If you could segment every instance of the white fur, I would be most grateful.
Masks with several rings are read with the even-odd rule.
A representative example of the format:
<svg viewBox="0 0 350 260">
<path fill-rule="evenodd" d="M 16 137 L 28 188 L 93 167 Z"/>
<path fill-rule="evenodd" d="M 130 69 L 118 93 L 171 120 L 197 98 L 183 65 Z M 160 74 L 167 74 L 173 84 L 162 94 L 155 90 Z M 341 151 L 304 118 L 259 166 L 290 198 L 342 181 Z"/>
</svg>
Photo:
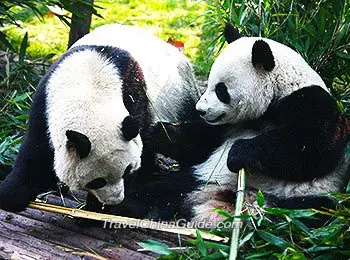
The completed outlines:
<svg viewBox="0 0 350 260">
<path fill-rule="evenodd" d="M 198 100 L 200 96 L 196 83 L 191 65 L 186 57 L 173 46 L 157 38 L 148 32 L 140 28 L 116 24 L 110 24 L 99 27 L 76 42 L 71 48 L 80 45 L 100 45 L 117 47 L 128 51 L 141 66 L 145 79 L 147 87 L 147 93 L 155 113 L 155 121 L 175 122 L 179 121 L 178 112 L 182 110 L 182 104 L 178 103 L 183 98 L 191 96 Z"/>
<path fill-rule="evenodd" d="M 142 146 L 140 135 L 128 142 L 123 140 L 121 130 L 121 122 L 129 114 L 123 104 L 121 89 L 121 80 L 114 65 L 101 56 L 97 51 L 85 50 L 70 55 L 62 61 L 49 79 L 46 90 L 47 98 L 47 117 L 51 142 L 55 151 L 54 160 L 55 171 L 60 180 L 66 183 L 72 189 L 82 188 L 93 179 L 100 177 L 106 178 L 108 185 L 93 192 L 101 201 L 107 204 L 119 203 L 123 198 L 123 183 L 122 176 L 126 168 L 130 163 L 136 170 L 140 165 Z M 66 147 L 67 138 L 64 133 L 68 130 L 74 130 L 87 136 L 92 144 L 91 152 L 86 158 L 80 159 L 73 153 L 68 151 Z"/>
<path fill-rule="evenodd" d="M 215 61 L 211 69 L 208 81 L 208 88 L 197 103 L 196 108 L 206 112 L 203 118 L 209 122 L 216 119 L 220 116 L 225 113 L 225 117 L 213 124 L 218 124 L 229 123 L 234 124 L 246 120 L 254 119 L 260 117 L 266 110 L 273 98 L 285 96 L 299 89 L 313 84 L 318 85 L 327 90 L 325 85 L 320 77 L 305 61 L 300 55 L 288 47 L 272 40 L 262 39 L 269 44 L 275 59 L 275 68 L 270 72 L 260 69 L 253 68 L 252 60 L 252 48 L 254 43 L 261 38 L 251 37 L 243 37 L 228 45 Z M 215 92 L 215 87 L 220 81 L 226 84 L 231 99 L 229 105 L 219 101 Z"/>
</svg>

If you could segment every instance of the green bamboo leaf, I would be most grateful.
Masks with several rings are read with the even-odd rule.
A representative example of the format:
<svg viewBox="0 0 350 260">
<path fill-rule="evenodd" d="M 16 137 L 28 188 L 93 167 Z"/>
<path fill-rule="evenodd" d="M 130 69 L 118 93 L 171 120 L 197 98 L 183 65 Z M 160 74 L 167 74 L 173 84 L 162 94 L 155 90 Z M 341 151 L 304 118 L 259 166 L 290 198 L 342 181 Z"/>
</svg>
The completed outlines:
<svg viewBox="0 0 350 260">
<path fill-rule="evenodd" d="M 294 209 L 296 210 L 292 210 L 292 212 L 288 215 L 292 218 L 309 218 L 311 219 L 316 217 L 314 217 L 316 213 L 316 212 L 311 209 Z"/>
<path fill-rule="evenodd" d="M 290 248 L 294 248 L 292 244 L 289 243 L 283 239 L 272 234 L 262 230 L 258 230 L 257 232 L 260 237 L 264 240 L 282 249 Z"/>
<path fill-rule="evenodd" d="M 26 54 L 26 50 L 28 46 L 28 32 L 26 32 L 21 42 L 19 53 L 19 64 L 23 65 L 24 63 L 25 56 Z"/>
<path fill-rule="evenodd" d="M 305 251 L 305 252 L 310 253 L 316 253 L 326 251 L 324 252 L 329 252 L 329 251 L 337 249 L 337 247 L 333 246 L 316 246 L 318 245 L 314 246 L 306 250 Z"/>
<path fill-rule="evenodd" d="M 334 45 L 335 47 L 339 46 L 340 43 L 345 35 L 347 35 L 349 31 L 350 23 L 349 24 L 345 24 L 339 31 L 339 32 L 336 36 L 335 40 L 334 41 Z"/>
<path fill-rule="evenodd" d="M 199 231 L 197 229 L 196 232 L 197 237 L 196 242 L 197 248 L 201 256 L 207 256 L 207 252 L 204 241 Z"/>
<path fill-rule="evenodd" d="M 290 209 L 274 208 L 265 208 L 265 213 L 273 215 L 282 215 L 289 214 L 293 212 L 294 211 Z"/>
<path fill-rule="evenodd" d="M 166 244 L 158 242 L 159 241 L 152 240 L 148 240 L 145 242 L 140 242 L 137 244 L 143 248 L 155 253 L 162 255 L 167 255 L 172 253 L 172 252 L 168 247 Z"/>
<path fill-rule="evenodd" d="M 241 246 L 245 245 L 243 244 L 250 240 L 253 236 L 255 232 L 254 231 L 249 233 L 246 235 L 246 236 L 241 239 L 240 238 L 239 246 L 241 249 Z"/>
<path fill-rule="evenodd" d="M 341 51 L 337 51 L 336 54 L 338 57 L 346 59 L 350 59 L 350 53 L 346 53 Z"/>
<path fill-rule="evenodd" d="M 266 256 L 270 256 L 275 252 L 271 251 L 269 251 L 267 252 L 251 253 L 244 257 L 246 258 L 243 258 L 247 260 L 252 259 L 259 259 L 257 260 L 264 259 L 271 259 L 269 258 L 265 258 Z"/>
<path fill-rule="evenodd" d="M 260 189 L 257 193 L 257 198 L 256 198 L 258 206 L 263 207 L 265 203 L 264 195 L 263 194 L 261 190 Z"/>
<path fill-rule="evenodd" d="M 222 209 L 214 209 L 215 212 L 227 218 L 232 218 L 233 216 L 224 210 Z"/>
<path fill-rule="evenodd" d="M 292 223 L 301 230 L 305 232 L 305 233 L 310 236 L 313 234 L 309 231 L 311 230 L 304 224 L 300 221 L 294 218 L 291 218 Z"/>
</svg>

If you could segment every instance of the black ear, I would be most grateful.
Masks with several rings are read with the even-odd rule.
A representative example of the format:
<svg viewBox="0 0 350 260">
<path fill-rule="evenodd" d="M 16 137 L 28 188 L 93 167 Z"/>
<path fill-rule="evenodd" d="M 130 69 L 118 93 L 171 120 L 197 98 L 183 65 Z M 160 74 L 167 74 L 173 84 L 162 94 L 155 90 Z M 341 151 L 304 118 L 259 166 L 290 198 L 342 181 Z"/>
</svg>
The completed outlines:
<svg viewBox="0 0 350 260">
<path fill-rule="evenodd" d="M 228 21 L 225 25 L 224 31 L 223 35 L 224 33 L 225 40 L 229 43 L 230 43 L 242 37 L 238 30 L 230 23 Z"/>
<path fill-rule="evenodd" d="M 139 119 L 138 121 L 135 117 L 129 116 L 127 116 L 123 121 L 121 130 L 124 137 L 127 141 L 129 141 L 136 137 L 139 133 L 140 128 Z"/>
<path fill-rule="evenodd" d="M 66 131 L 67 141 L 66 146 L 68 150 L 74 150 L 81 159 L 87 157 L 91 150 L 91 144 L 87 136 L 81 133 L 72 130 L 68 130 Z"/>
<path fill-rule="evenodd" d="M 252 63 L 255 68 L 256 68 L 260 66 L 266 70 L 267 71 L 272 71 L 272 70 L 275 66 L 274 56 L 273 55 L 271 50 L 269 46 L 265 41 L 261 40 L 257 40 L 254 44 L 252 50 Z"/>
</svg>

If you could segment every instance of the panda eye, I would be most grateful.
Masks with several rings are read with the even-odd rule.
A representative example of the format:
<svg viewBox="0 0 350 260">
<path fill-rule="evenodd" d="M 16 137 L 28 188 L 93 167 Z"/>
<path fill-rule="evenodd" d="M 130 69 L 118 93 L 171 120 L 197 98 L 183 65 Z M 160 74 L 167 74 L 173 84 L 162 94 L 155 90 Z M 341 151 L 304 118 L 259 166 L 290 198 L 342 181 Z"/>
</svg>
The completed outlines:
<svg viewBox="0 0 350 260">
<path fill-rule="evenodd" d="M 106 186 L 107 182 L 104 178 L 97 178 L 93 180 L 86 184 L 85 187 L 89 189 L 99 189 L 105 186 Z"/>
<path fill-rule="evenodd" d="M 139 130 L 140 128 L 138 120 L 136 118 L 129 116 L 127 116 L 123 121 L 121 130 L 124 138 L 128 141 L 132 140 L 134 138 L 139 134 Z"/>
<path fill-rule="evenodd" d="M 215 88 L 215 92 L 217 96 L 220 101 L 226 104 L 229 104 L 230 100 L 230 98 L 229 94 L 227 90 L 227 86 L 222 82 L 221 82 L 217 84 Z"/>
</svg>

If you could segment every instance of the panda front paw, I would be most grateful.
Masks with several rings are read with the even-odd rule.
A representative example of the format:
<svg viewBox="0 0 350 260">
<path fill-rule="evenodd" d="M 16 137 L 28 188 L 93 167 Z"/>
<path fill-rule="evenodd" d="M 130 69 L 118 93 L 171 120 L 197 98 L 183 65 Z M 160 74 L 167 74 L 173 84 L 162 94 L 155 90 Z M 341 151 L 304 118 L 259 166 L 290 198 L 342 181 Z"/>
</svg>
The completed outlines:
<svg viewBox="0 0 350 260">
<path fill-rule="evenodd" d="M 13 187 L 6 185 L 5 186 L 3 182 L 0 186 L 0 208 L 6 211 L 13 212 L 17 212 L 25 210 L 28 205 L 30 201 L 34 200 L 36 196 L 32 190 L 27 186 L 23 185 L 17 185 Z"/>
<path fill-rule="evenodd" d="M 257 168 L 261 169 L 260 157 L 256 147 L 253 146 L 251 139 L 240 139 L 242 140 L 237 140 L 232 146 L 229 152 L 227 160 L 227 166 L 230 171 L 234 172 L 238 172 L 240 169 L 245 168 Z"/>
</svg>

